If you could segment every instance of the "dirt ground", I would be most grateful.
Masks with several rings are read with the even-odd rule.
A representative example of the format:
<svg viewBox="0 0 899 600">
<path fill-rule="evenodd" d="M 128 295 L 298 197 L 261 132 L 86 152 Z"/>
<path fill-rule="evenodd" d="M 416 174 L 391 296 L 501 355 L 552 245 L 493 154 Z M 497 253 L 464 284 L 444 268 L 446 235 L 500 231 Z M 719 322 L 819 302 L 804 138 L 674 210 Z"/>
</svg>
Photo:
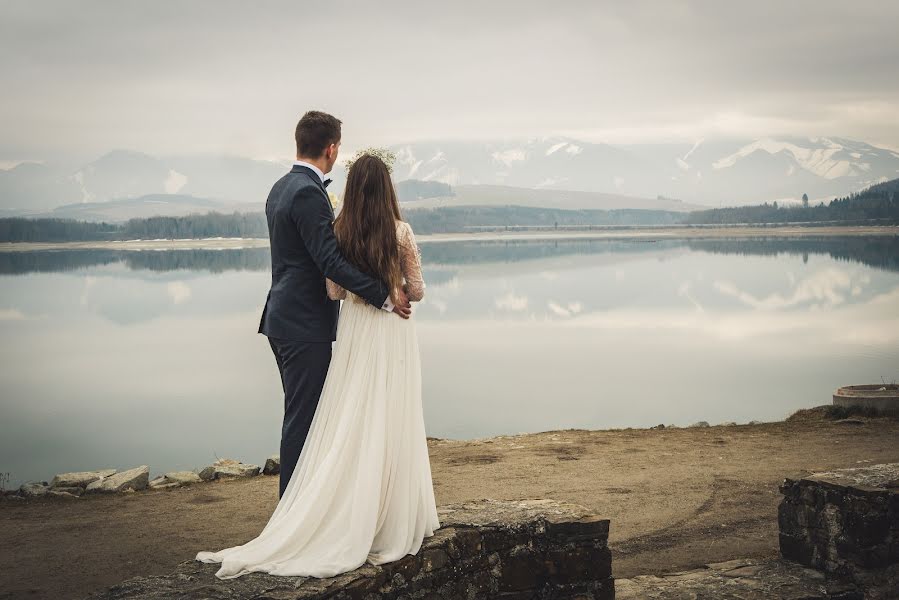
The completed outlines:
<svg viewBox="0 0 899 600">
<path fill-rule="evenodd" d="M 872 419 L 853 424 L 815 419 L 756 425 L 654 430 L 566 430 L 468 441 L 428 440 L 438 505 L 479 498 L 551 498 L 579 503 L 610 519 L 614 577 L 673 571 L 731 559 L 776 556 L 778 487 L 784 477 L 837 468 L 899 461 L 899 420 Z M 214 550 L 246 542 L 261 531 L 277 502 L 278 477 L 262 476 L 249 479 L 221 481 L 175 489 L 73 499 L 0 500 L 0 598 L 79 598 L 133 576 L 168 573 L 178 562 L 193 558 L 199 550 Z"/>
</svg>

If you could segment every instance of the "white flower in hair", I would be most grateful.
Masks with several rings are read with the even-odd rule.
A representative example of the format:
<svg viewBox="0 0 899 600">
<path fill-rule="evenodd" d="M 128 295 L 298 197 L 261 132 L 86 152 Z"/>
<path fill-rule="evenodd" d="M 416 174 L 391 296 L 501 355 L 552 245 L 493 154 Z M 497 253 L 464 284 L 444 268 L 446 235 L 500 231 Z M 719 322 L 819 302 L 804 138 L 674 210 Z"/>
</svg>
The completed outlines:
<svg viewBox="0 0 899 600">
<path fill-rule="evenodd" d="M 393 166 L 396 159 L 395 154 L 386 148 L 370 147 L 359 151 L 351 158 L 345 162 L 345 167 L 348 172 L 352 165 L 352 164 L 362 156 L 368 154 L 376 157 L 383 161 L 391 175 Z"/>
</svg>

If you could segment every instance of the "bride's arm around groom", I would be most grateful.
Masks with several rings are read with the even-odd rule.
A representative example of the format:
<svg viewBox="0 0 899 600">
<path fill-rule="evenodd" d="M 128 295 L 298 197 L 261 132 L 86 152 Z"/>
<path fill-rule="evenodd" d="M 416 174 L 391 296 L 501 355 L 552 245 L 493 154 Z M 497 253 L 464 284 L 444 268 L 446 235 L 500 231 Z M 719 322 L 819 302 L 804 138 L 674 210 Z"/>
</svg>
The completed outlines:
<svg viewBox="0 0 899 600">
<path fill-rule="evenodd" d="M 423 279 L 421 265 L 421 255 L 412 229 L 408 222 L 398 221 L 397 237 L 399 249 L 400 265 L 405 282 L 402 290 L 409 302 L 417 302 L 423 299 L 426 284 Z M 329 298 L 333 300 L 345 299 L 347 294 L 346 289 L 331 279 L 326 277 L 326 287 Z"/>
</svg>

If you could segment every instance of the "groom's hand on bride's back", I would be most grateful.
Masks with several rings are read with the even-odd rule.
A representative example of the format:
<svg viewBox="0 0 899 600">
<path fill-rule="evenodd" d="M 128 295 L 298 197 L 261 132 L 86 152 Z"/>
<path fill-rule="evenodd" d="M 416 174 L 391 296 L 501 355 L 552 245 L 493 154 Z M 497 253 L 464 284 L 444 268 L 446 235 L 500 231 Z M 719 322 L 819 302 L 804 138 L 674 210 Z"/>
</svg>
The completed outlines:
<svg viewBox="0 0 899 600">
<path fill-rule="evenodd" d="M 408 299 L 404 290 L 400 289 L 397 294 L 397 301 L 394 306 L 393 312 L 405 319 L 411 318 L 411 303 Z"/>
</svg>

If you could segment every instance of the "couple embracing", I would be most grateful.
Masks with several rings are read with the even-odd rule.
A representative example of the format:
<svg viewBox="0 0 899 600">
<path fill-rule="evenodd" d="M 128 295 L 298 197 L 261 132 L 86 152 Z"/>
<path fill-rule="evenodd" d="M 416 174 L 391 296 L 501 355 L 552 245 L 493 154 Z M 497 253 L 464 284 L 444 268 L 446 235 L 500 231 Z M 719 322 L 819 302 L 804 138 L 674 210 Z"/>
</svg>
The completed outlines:
<svg viewBox="0 0 899 600">
<path fill-rule="evenodd" d="M 419 551 L 423 539 L 440 527 L 435 504 L 422 410 L 419 348 L 410 305 L 425 294 L 419 252 L 410 225 L 402 220 L 388 165 L 374 153 L 362 153 L 349 167 L 341 212 L 335 217 L 326 189 L 328 173 L 336 162 L 341 138 L 341 121 L 325 113 L 310 110 L 296 125 L 297 159 L 290 172 L 274 183 L 265 208 L 271 246 L 272 282 L 258 331 L 268 337 L 281 375 L 285 410 L 280 448 L 281 466 L 278 504 L 262 532 L 248 543 L 214 552 L 198 552 L 195 560 L 222 564 L 215 576 L 225 580 L 255 571 L 276 575 L 328 577 L 368 564 L 379 565 Z"/>
</svg>

